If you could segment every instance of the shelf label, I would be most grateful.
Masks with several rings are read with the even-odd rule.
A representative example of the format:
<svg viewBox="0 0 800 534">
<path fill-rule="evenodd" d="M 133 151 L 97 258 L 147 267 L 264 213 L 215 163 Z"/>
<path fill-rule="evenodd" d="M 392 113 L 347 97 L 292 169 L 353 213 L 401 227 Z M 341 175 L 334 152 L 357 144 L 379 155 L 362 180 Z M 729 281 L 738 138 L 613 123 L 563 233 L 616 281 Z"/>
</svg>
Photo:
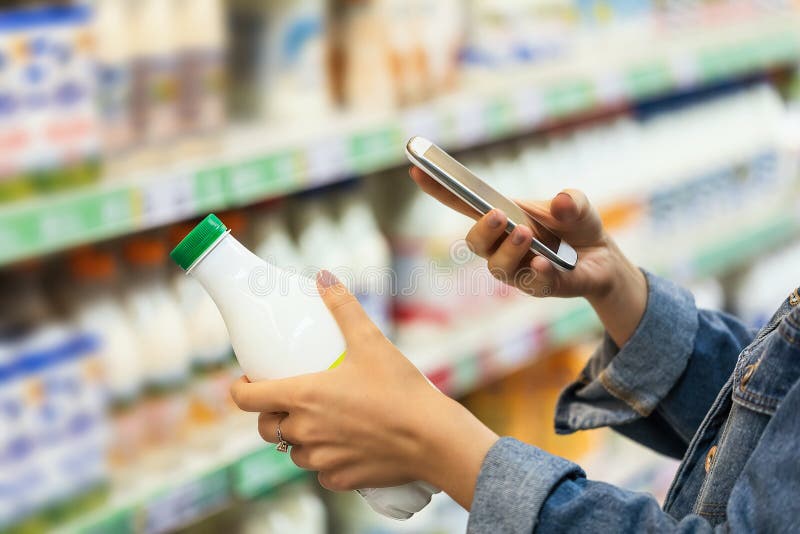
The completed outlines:
<svg viewBox="0 0 800 534">
<path fill-rule="evenodd" d="M 142 189 L 141 217 L 145 225 L 152 226 L 167 224 L 196 213 L 195 198 L 192 177 L 188 172 L 180 174 L 171 174 L 147 184 Z"/>
<path fill-rule="evenodd" d="M 234 166 L 230 170 L 227 176 L 228 180 L 228 194 L 225 196 L 234 203 L 239 204 L 247 203 L 257 198 L 265 197 L 269 191 L 269 185 L 270 176 L 268 158 L 262 158 Z"/>
<path fill-rule="evenodd" d="M 333 136 L 308 144 L 305 153 L 306 174 L 311 185 L 319 185 L 331 182 L 338 177 L 345 176 L 353 172 L 347 152 L 347 146 L 342 136 Z"/>
<path fill-rule="evenodd" d="M 416 107 L 406 112 L 403 116 L 402 122 L 403 132 L 403 143 L 413 136 L 421 136 L 437 143 L 443 143 L 442 137 L 443 129 L 443 122 L 435 106 L 428 105 Z"/>
<path fill-rule="evenodd" d="M 304 185 L 302 179 L 304 174 L 300 172 L 303 155 L 301 152 L 293 150 L 271 155 L 266 161 L 268 176 L 267 180 L 269 189 L 269 196 L 273 196 L 293 191 L 299 189 Z"/>
<path fill-rule="evenodd" d="M 172 531 L 187 525 L 195 520 L 221 508 L 230 501 L 230 488 L 226 469 L 222 468 L 162 492 L 152 498 L 143 506 L 144 524 L 144 532 L 165 532 Z"/>
<path fill-rule="evenodd" d="M 516 123 L 526 129 L 531 129 L 543 121 L 545 116 L 545 112 L 541 94 L 537 89 L 531 88 L 525 88 L 514 92 L 512 96 L 512 103 L 516 117 Z"/>
<path fill-rule="evenodd" d="M 403 150 L 402 132 L 400 128 L 393 126 L 383 128 L 364 133 L 354 134 L 350 142 L 350 153 L 353 163 L 354 170 L 361 173 L 374 171 L 387 164 L 401 161 Z"/>
<path fill-rule="evenodd" d="M 194 175 L 193 180 L 194 201 L 195 205 L 199 211 L 209 211 L 224 206 L 227 202 L 225 185 L 228 179 L 229 167 L 225 166 L 202 170 Z"/>
<path fill-rule="evenodd" d="M 596 98 L 594 92 L 593 85 L 589 82 L 584 80 L 558 84 L 548 89 L 544 95 L 544 104 L 547 116 L 557 118 L 573 114 L 590 109 L 595 105 Z"/>
<path fill-rule="evenodd" d="M 617 104 L 625 100 L 625 86 L 623 77 L 620 76 L 618 72 L 605 72 L 596 78 L 595 83 L 595 91 L 599 102 L 606 105 L 610 105 Z"/>
<path fill-rule="evenodd" d="M 625 80 L 630 99 L 639 99 L 653 96 L 664 93 L 674 86 L 670 69 L 664 63 L 650 63 L 632 68 L 626 75 Z"/>
<path fill-rule="evenodd" d="M 495 99 L 487 104 L 484 109 L 484 118 L 488 135 L 492 137 L 500 137 L 509 133 L 515 129 L 515 121 L 514 108 L 509 100 L 505 99 Z"/>
<path fill-rule="evenodd" d="M 484 140 L 488 137 L 487 132 L 486 116 L 484 114 L 483 100 L 473 98 L 462 101 L 458 106 L 455 112 L 454 125 L 456 141 L 462 145 L 467 146 L 475 144 Z"/>
</svg>

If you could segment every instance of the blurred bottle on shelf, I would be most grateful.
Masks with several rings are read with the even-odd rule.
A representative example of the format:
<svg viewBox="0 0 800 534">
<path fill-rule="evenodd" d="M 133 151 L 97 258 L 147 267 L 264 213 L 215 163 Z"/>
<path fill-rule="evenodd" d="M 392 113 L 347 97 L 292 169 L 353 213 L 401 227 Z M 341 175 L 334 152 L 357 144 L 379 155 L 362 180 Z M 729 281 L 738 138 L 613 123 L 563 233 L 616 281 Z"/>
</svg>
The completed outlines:
<svg viewBox="0 0 800 534">
<path fill-rule="evenodd" d="M 125 302 L 132 325 L 138 336 L 142 359 L 142 367 L 146 398 L 143 402 L 149 424 L 147 430 L 147 459 L 163 465 L 178 460 L 180 455 L 175 445 L 187 435 L 189 400 L 185 392 L 190 377 L 191 359 L 191 345 L 183 314 L 169 285 L 165 273 L 167 253 L 166 245 L 154 236 L 137 236 L 129 239 L 123 246 L 123 254 L 129 269 L 129 283 L 125 293 Z"/>
<path fill-rule="evenodd" d="M 0 142 L 0 202 L 19 199 L 38 193 L 46 193 L 92 182 L 98 178 L 98 124 L 94 101 L 95 89 L 92 67 L 90 28 L 90 11 L 86 5 L 35 5 L 8 9 L 0 14 Z"/>
<path fill-rule="evenodd" d="M 132 148 L 135 134 L 132 118 L 132 79 L 133 64 L 132 33 L 129 26 L 130 8 L 131 0 L 98 0 L 94 5 L 94 26 L 95 56 L 97 75 L 97 102 L 104 159 L 104 172 L 111 174 L 117 172 L 116 164 L 122 156 Z"/>
<path fill-rule="evenodd" d="M 225 6 L 223 0 L 174 0 L 178 21 L 175 28 L 178 52 L 178 102 L 179 130 L 183 136 L 193 141 L 207 140 L 211 134 L 218 134 L 225 124 L 225 55 L 227 47 L 227 40 L 225 24 Z M 208 148 L 205 143 L 200 143 L 198 149 Z"/>
<path fill-rule="evenodd" d="M 50 520 L 84 512 L 103 494 L 103 488 L 108 477 L 107 451 L 108 425 L 95 339 L 56 316 L 42 286 L 40 264 L 26 264 L 4 273 L 0 295 L 0 344 L 3 348 L 0 378 L 0 396 L 4 400 L 0 414 L 4 428 L 0 458 L 4 489 L 0 496 L 1 519 L 22 529 L 46 529 Z"/>
<path fill-rule="evenodd" d="M 104 250 L 93 248 L 82 248 L 70 255 L 68 266 L 70 276 L 67 291 L 68 308 L 80 328 L 94 336 L 98 343 L 97 353 L 103 370 L 102 378 L 106 393 L 111 422 L 109 461 L 112 471 L 112 483 L 128 485 L 135 479 L 136 464 L 140 459 L 144 444 L 147 421 L 140 402 L 143 391 L 143 358 L 136 332 L 132 327 L 130 319 L 121 302 L 120 285 L 120 268 L 114 255 Z"/>
<path fill-rule="evenodd" d="M 257 218 L 254 232 L 256 245 L 254 251 L 260 258 L 290 272 L 300 272 L 303 266 L 303 260 L 292 238 L 286 223 L 284 211 L 276 208 L 266 211 Z"/>
<path fill-rule="evenodd" d="M 192 378 L 188 393 L 190 399 L 189 414 L 192 430 L 191 438 L 193 443 L 205 447 L 216 447 L 224 438 L 219 429 L 232 409 L 229 390 L 233 377 L 230 369 L 232 365 L 232 351 L 225 324 L 215 304 L 196 280 L 176 270 L 171 281 L 172 288 L 182 312 L 190 346 Z M 172 226 L 169 232 L 170 247 L 175 247 L 193 227 L 191 222 Z"/>
<path fill-rule="evenodd" d="M 179 75 L 178 67 L 179 53 L 176 30 L 182 22 L 182 16 L 176 11 L 176 0 L 139 0 L 129 2 L 128 23 L 131 27 L 131 53 L 133 57 L 132 84 L 132 117 L 136 142 L 139 146 L 134 161 L 138 164 L 148 165 L 164 161 L 168 156 L 167 150 L 170 142 L 174 142 L 179 131 L 179 118 L 178 97 Z"/>
<path fill-rule="evenodd" d="M 349 258 L 347 266 L 351 273 L 352 284 L 351 289 L 371 319 L 387 337 L 392 337 L 392 299 L 393 279 L 391 269 L 391 252 L 386 239 L 378 227 L 374 214 L 364 198 L 353 192 L 346 192 L 339 200 L 339 218 L 336 230 L 339 236 L 339 243 L 347 243 L 346 248 Z"/>
<path fill-rule="evenodd" d="M 333 111 L 328 66 L 328 12 L 325 0 L 280 1 L 265 3 L 254 0 L 231 0 L 228 5 L 229 13 L 229 33 L 231 37 L 231 91 L 229 100 L 238 119 L 264 118 L 270 120 L 284 120 L 310 116 L 323 116 Z"/>
</svg>

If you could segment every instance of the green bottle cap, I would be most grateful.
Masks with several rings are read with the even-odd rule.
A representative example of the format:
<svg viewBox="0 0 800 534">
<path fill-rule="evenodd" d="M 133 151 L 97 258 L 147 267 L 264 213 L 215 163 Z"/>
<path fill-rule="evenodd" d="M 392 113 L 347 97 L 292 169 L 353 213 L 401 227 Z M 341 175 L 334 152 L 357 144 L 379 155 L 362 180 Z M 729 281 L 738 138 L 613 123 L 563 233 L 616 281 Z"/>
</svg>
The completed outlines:
<svg viewBox="0 0 800 534">
<path fill-rule="evenodd" d="M 187 270 L 223 235 L 227 232 L 227 228 L 215 214 L 209 214 L 189 232 L 177 246 L 171 251 L 170 256 L 182 269 Z"/>
</svg>

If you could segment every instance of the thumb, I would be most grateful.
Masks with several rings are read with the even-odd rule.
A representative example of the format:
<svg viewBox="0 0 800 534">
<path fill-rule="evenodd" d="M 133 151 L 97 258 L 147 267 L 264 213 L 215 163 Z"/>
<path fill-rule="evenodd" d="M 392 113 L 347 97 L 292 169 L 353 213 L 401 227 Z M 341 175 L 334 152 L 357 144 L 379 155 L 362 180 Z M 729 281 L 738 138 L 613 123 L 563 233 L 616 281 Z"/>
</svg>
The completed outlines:
<svg viewBox="0 0 800 534">
<path fill-rule="evenodd" d="M 355 297 L 347 289 L 330 271 L 322 270 L 317 274 L 317 287 L 322 299 L 337 323 L 345 338 L 346 343 L 349 347 L 366 332 L 377 329 Z"/>
<path fill-rule="evenodd" d="M 555 196 L 550 204 L 550 210 L 554 218 L 560 222 L 571 223 L 579 221 L 587 216 L 591 209 L 591 206 L 585 194 L 580 191 L 573 189 L 566 189 Z"/>
</svg>

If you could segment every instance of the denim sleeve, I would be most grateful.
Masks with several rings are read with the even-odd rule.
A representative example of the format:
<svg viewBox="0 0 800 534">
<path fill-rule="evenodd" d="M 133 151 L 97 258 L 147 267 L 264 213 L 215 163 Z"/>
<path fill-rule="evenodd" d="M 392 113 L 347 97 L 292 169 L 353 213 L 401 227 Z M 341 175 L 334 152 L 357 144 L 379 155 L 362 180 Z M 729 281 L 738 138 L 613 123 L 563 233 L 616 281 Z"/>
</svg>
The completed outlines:
<svg viewBox="0 0 800 534">
<path fill-rule="evenodd" d="M 725 313 L 698 309 L 690 292 L 667 280 L 645 272 L 648 284 L 648 301 L 644 315 L 632 336 L 620 350 L 607 334 L 577 380 L 565 389 L 556 408 L 556 432 L 569 433 L 578 430 L 607 426 L 661 453 L 680 458 L 720 389 L 732 372 L 739 353 L 756 334 L 735 318 Z"/>
<path fill-rule="evenodd" d="M 579 471 L 571 471 L 554 488 L 541 506 L 536 524 L 545 532 L 626 532 L 701 533 L 800 532 L 800 466 L 796 451 L 800 426 L 800 382 L 796 382 L 788 393 L 767 425 L 754 451 L 737 480 L 726 506 L 726 522 L 713 528 L 703 517 L 692 514 L 678 520 L 662 511 L 656 501 L 647 494 L 628 491 L 603 483 L 586 480 Z M 529 530 L 507 530 L 507 532 L 532 532 Z"/>
</svg>

